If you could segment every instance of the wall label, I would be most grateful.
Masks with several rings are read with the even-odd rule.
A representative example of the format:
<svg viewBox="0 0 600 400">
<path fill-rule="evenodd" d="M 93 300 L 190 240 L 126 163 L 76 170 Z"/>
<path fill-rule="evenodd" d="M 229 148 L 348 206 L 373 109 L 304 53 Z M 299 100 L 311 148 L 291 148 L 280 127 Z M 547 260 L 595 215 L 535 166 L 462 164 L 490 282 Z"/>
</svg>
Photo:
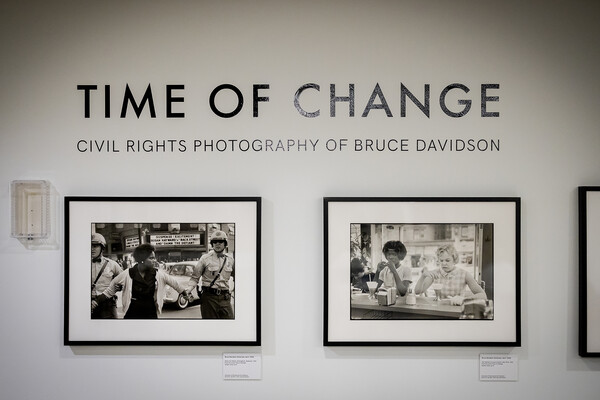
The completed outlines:
<svg viewBox="0 0 600 400">
<path fill-rule="evenodd" d="M 504 354 L 480 354 L 480 381 L 518 381 L 518 358 L 516 355 Z"/>
<path fill-rule="evenodd" d="M 260 380 L 262 377 L 262 358 L 260 353 L 224 353 L 222 361 L 223 363 L 223 380 Z"/>
</svg>

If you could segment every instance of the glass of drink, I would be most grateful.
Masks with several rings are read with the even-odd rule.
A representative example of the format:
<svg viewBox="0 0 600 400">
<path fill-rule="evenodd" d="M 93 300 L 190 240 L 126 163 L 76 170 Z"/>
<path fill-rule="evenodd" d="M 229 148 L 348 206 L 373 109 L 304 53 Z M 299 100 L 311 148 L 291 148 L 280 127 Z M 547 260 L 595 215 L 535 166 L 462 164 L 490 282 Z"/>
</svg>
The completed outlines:
<svg viewBox="0 0 600 400">
<path fill-rule="evenodd" d="M 377 286 L 377 282 L 371 281 L 367 282 L 366 281 L 369 291 L 369 299 L 373 300 L 376 299 L 375 293 L 376 293 Z"/>
<path fill-rule="evenodd" d="M 437 282 L 434 282 L 431 286 L 434 291 L 436 296 L 434 300 L 434 302 L 439 302 L 441 299 L 441 294 L 442 284 Z"/>
</svg>

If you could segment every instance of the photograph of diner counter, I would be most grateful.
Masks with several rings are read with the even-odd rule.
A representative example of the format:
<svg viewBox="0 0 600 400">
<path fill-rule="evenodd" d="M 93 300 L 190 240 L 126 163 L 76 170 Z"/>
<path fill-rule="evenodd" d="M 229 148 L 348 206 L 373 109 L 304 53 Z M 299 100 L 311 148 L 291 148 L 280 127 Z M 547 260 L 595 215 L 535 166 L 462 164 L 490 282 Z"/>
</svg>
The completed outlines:
<svg viewBox="0 0 600 400">
<path fill-rule="evenodd" d="M 492 319 L 490 301 L 481 303 L 469 303 L 459 306 L 450 304 L 450 300 L 446 299 L 436 300 L 432 297 L 416 296 L 416 304 L 412 305 L 405 304 L 407 297 L 397 297 L 395 303 L 390 305 L 380 305 L 377 299 L 370 299 L 368 293 L 362 293 L 358 294 L 353 294 L 351 300 L 351 319 L 465 319 L 471 319 L 472 313 L 479 313 L 478 319 Z"/>
</svg>

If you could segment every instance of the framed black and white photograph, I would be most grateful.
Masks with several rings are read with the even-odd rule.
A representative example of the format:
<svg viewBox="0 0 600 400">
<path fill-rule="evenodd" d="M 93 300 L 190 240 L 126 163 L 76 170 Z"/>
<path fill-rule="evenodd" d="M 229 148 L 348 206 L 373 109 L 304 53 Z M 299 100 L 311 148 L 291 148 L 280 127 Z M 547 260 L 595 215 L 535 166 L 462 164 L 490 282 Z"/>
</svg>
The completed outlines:
<svg viewBox="0 0 600 400">
<path fill-rule="evenodd" d="M 421 345 L 456 346 L 520 346 L 520 198 L 324 198 L 325 283 L 324 330 L 324 345 L 330 346 Z"/>
<path fill-rule="evenodd" d="M 579 210 L 579 355 L 583 357 L 600 357 L 600 309 L 600 261 L 595 253 L 600 241 L 600 186 L 596 187 L 587 186 L 578 188 Z"/>
<path fill-rule="evenodd" d="M 260 345 L 260 240 L 261 199 L 256 197 L 209 198 L 76 197 L 65 197 L 65 303 L 64 344 L 70 345 Z"/>
</svg>

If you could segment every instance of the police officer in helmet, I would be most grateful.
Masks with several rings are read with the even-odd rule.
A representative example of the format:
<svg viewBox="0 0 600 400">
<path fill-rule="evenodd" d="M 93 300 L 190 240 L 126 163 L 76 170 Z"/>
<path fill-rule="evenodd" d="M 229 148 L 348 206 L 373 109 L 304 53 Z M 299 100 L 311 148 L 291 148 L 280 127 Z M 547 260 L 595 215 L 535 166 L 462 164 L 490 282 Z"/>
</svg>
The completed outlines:
<svg viewBox="0 0 600 400">
<path fill-rule="evenodd" d="M 234 310 L 232 304 L 232 296 L 230 284 L 230 278 L 234 277 L 234 260 L 232 256 L 226 253 L 227 241 L 227 234 L 220 230 L 216 230 L 210 237 L 211 250 L 200 258 L 195 268 L 189 284 L 189 290 L 199 284 L 198 291 L 202 292 L 201 297 L 201 311 L 203 319 L 234 319 Z"/>
<path fill-rule="evenodd" d="M 123 271 L 118 263 L 108 258 L 103 255 L 107 245 L 104 236 L 98 233 L 92 233 L 91 238 L 91 297 L 94 301 L 97 296 L 101 294 L 106 290 L 113 279 Z M 112 297 L 107 301 L 103 302 L 101 306 L 94 308 L 91 314 L 91 319 L 108 319 L 117 318 L 117 302 L 116 297 Z"/>
</svg>

